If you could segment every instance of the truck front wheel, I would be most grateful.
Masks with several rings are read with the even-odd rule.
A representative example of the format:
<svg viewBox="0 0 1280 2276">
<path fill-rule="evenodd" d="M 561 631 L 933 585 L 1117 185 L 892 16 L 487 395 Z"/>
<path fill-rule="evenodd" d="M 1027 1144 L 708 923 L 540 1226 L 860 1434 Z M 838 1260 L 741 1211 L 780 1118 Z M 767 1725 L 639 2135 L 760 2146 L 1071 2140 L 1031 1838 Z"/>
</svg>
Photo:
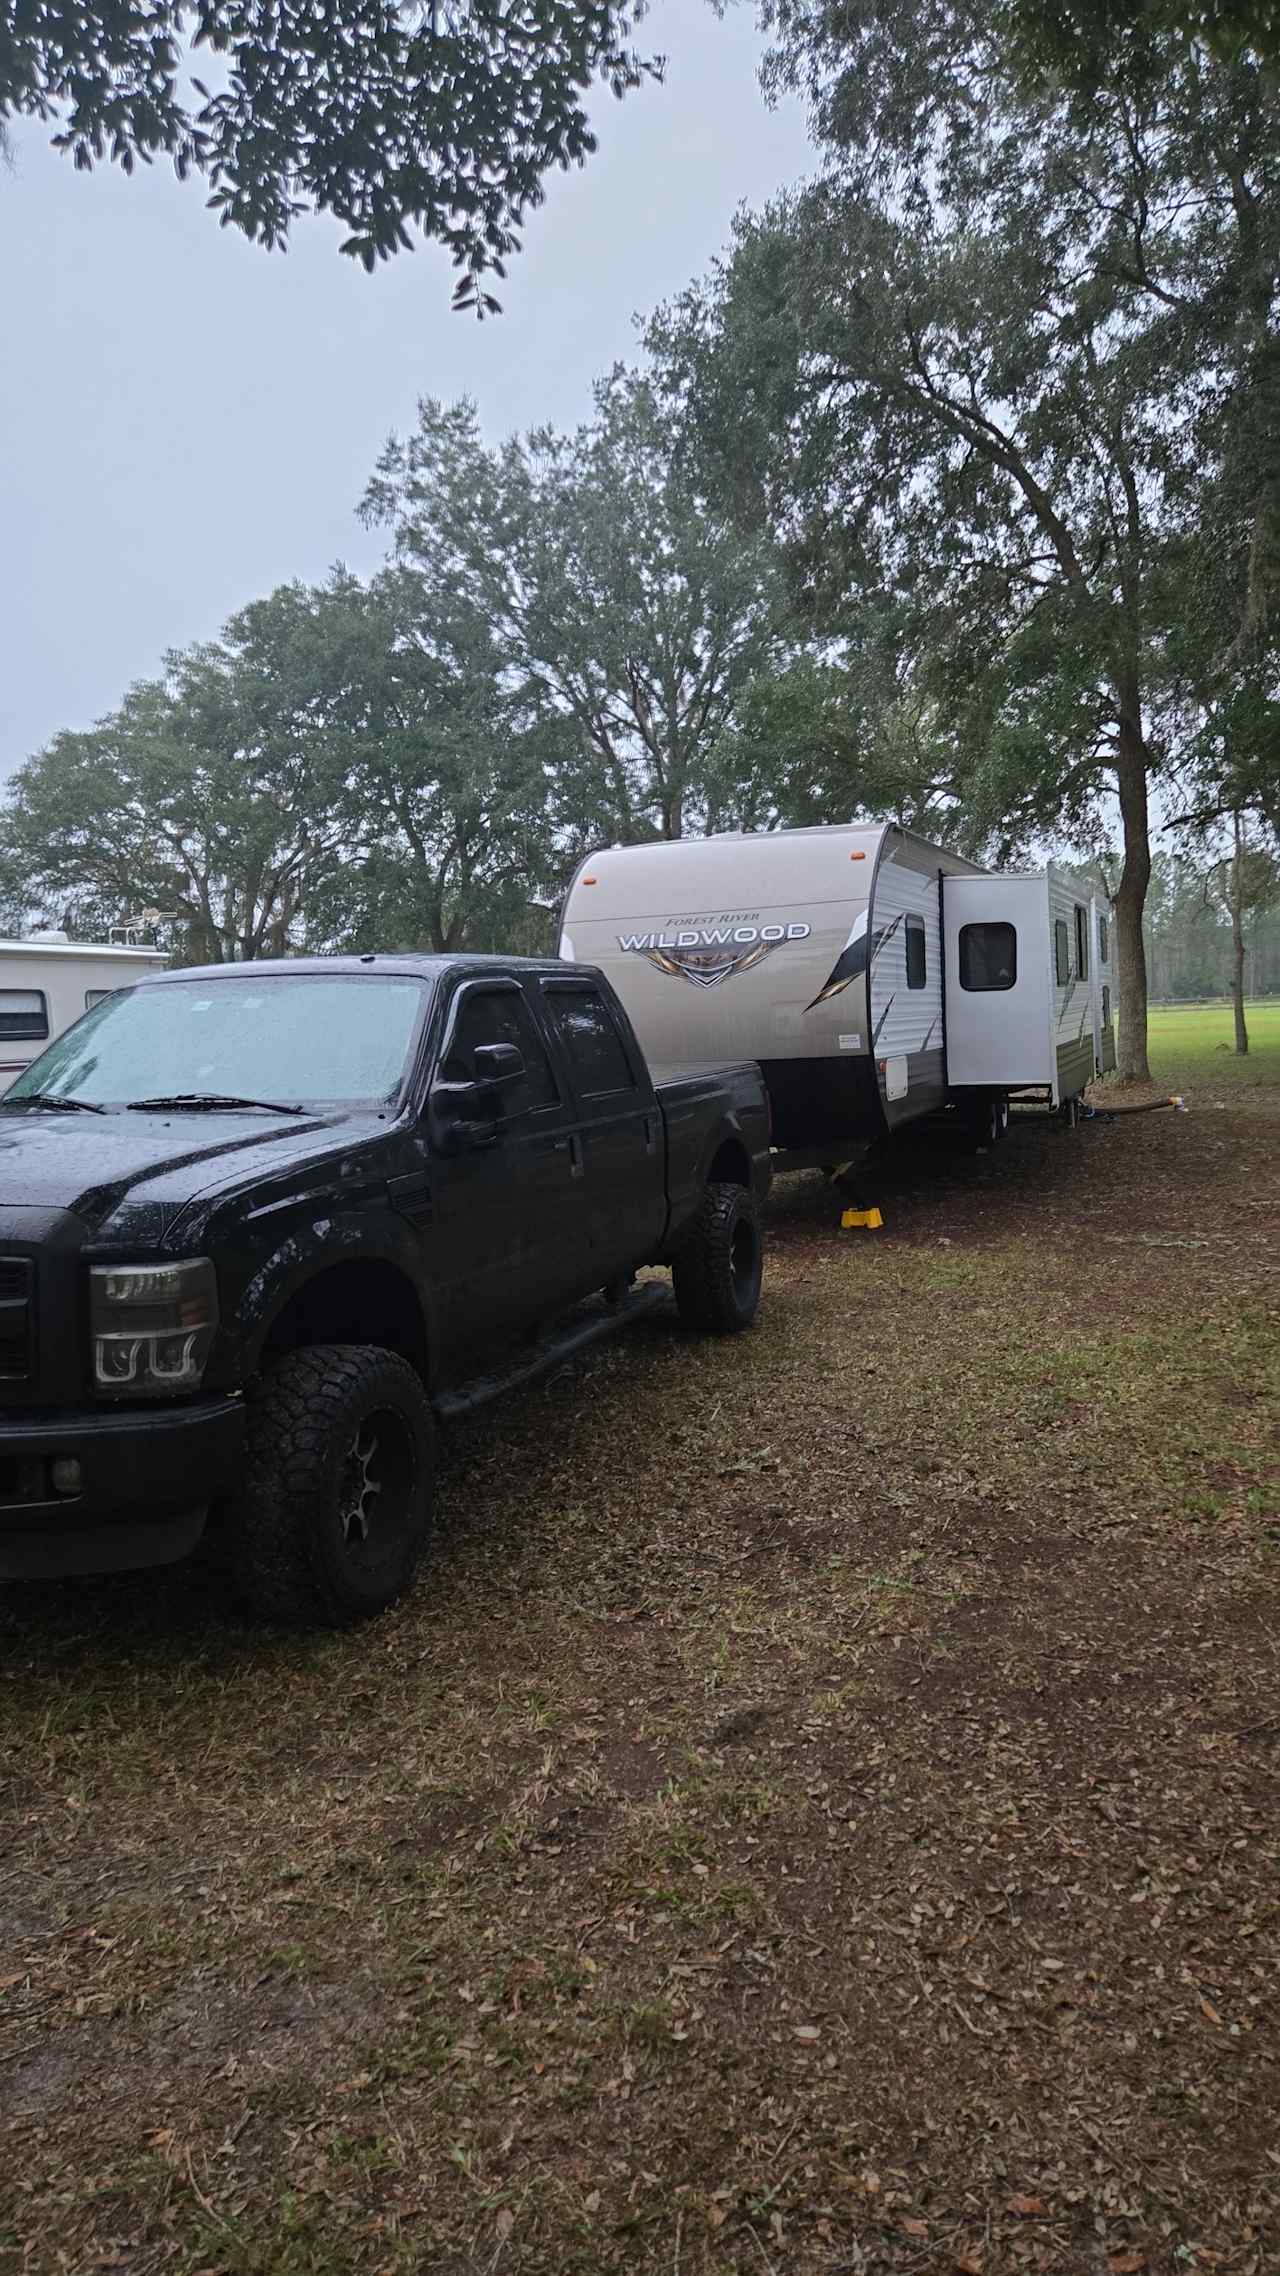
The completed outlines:
<svg viewBox="0 0 1280 2276">
<path fill-rule="evenodd" d="M 427 1396 L 414 1370 L 394 1353 L 370 1346 L 326 1345 L 299 1349 L 276 1363 L 250 1397 L 245 1485 L 229 1517 L 231 1571 L 239 1591 L 254 1613 L 294 1625 L 346 1626 L 385 1609 L 411 1582 L 429 1526 L 433 1475 L 433 1421 Z"/>
<path fill-rule="evenodd" d="M 691 1326 L 714 1333 L 737 1333 L 749 1328 L 758 1310 L 763 1270 L 763 1245 L 757 1209 L 752 1193 L 740 1185 L 714 1182 L 704 1190 L 692 1231 L 671 1269 L 679 1315 Z"/>
</svg>

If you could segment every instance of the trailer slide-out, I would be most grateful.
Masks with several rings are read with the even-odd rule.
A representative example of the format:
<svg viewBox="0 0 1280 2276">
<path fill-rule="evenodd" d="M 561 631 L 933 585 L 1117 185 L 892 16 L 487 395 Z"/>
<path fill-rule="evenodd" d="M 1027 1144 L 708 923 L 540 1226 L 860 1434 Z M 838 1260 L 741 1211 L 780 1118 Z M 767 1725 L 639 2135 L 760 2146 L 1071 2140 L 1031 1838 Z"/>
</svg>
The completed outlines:
<svg viewBox="0 0 1280 2276">
<path fill-rule="evenodd" d="M 651 1063 L 671 1069 L 750 1059 L 760 1062 L 770 1094 L 775 1145 L 781 1154 L 827 1160 L 951 1105 L 976 1124 L 1004 1115 L 1008 1094 L 1038 1092 L 1057 1108 L 1077 1098 L 1091 1078 L 1115 1065 L 1109 923 L 1095 896 L 1052 866 L 1034 873 L 991 873 L 894 825 L 834 826 L 602 849 L 579 865 L 565 902 L 561 957 L 603 967 L 625 1005 Z"/>
</svg>

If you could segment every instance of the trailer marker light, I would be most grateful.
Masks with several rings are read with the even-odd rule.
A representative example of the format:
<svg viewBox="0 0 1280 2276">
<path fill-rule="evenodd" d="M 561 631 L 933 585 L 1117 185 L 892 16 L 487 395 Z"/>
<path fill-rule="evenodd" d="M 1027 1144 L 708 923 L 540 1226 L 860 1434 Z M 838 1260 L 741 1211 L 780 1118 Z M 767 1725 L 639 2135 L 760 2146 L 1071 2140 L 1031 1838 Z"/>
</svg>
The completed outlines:
<svg viewBox="0 0 1280 2276">
<path fill-rule="evenodd" d="M 581 883 L 585 886 L 593 886 L 597 883 L 597 879 L 593 876 L 583 877 Z"/>
<path fill-rule="evenodd" d="M 860 850 L 852 852 L 849 857 L 851 861 L 860 861 L 865 860 L 866 856 L 865 851 Z"/>
</svg>

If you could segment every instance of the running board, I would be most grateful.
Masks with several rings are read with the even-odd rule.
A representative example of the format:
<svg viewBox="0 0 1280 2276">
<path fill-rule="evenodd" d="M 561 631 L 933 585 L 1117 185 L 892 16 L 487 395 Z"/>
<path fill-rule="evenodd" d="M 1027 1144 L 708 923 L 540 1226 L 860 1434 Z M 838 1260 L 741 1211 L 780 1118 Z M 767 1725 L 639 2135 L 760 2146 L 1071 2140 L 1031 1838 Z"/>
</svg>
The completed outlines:
<svg viewBox="0 0 1280 2276">
<path fill-rule="evenodd" d="M 560 1327 L 541 1337 L 503 1372 L 474 1376 L 461 1386 L 436 1393 L 432 1403 L 438 1419 L 449 1420 L 470 1414 L 504 1394 L 525 1387 L 583 1349 L 602 1339 L 630 1320 L 670 1304 L 670 1282 L 662 1281 L 635 1285 L 616 1305 L 594 1304 L 588 1312 L 579 1307 Z"/>
</svg>

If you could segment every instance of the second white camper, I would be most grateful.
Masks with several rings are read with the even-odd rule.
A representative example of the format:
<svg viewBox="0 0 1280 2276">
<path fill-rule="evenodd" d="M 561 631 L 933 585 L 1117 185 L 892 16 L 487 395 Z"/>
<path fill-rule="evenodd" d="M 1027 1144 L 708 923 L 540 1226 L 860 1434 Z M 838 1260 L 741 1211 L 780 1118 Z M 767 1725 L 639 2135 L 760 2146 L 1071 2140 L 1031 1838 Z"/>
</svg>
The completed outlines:
<svg viewBox="0 0 1280 2276">
<path fill-rule="evenodd" d="M 1114 1066 L 1109 926 L 1095 899 L 1060 872 L 990 873 L 893 825 L 851 825 L 611 848 L 580 864 L 565 902 L 561 955 L 603 967 L 622 998 L 651 1062 L 670 1069 L 748 1058 L 761 1062 L 770 1094 L 776 1148 L 824 1160 L 951 1104 L 979 1130 L 998 1136 L 1011 1092 L 1035 1092 L 1068 1109 L 1094 1075 Z"/>
</svg>

